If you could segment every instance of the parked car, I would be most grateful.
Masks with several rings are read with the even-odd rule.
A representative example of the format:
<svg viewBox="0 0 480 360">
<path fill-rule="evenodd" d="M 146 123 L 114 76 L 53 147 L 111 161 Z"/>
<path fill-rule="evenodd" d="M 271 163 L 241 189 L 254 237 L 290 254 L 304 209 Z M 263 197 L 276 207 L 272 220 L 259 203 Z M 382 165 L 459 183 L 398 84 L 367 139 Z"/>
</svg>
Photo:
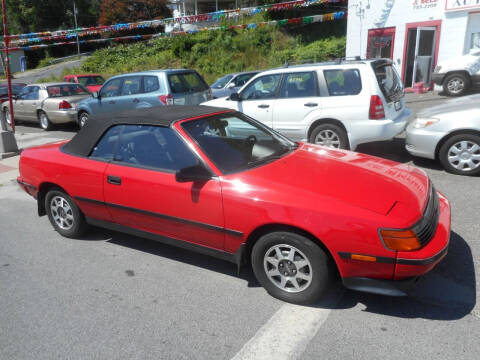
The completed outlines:
<svg viewBox="0 0 480 360">
<path fill-rule="evenodd" d="M 15 119 L 26 121 L 38 122 L 44 130 L 49 130 L 53 124 L 76 122 L 77 117 L 76 104 L 86 98 L 91 96 L 90 92 L 80 84 L 64 83 L 44 83 L 42 84 L 34 84 L 24 87 L 18 95 L 13 101 L 13 106 Z M 11 123 L 9 102 L 2 103 L 2 113 L 8 124 Z"/>
<path fill-rule="evenodd" d="M 1 83 L 0 86 L 0 103 L 4 103 L 3 102 L 8 100 L 8 88 L 7 83 Z M 18 95 L 21 91 L 27 84 L 21 83 L 11 83 L 12 93 L 14 96 Z"/>
<path fill-rule="evenodd" d="M 287 67 L 262 72 L 250 80 L 238 93 L 234 93 L 228 98 L 216 99 L 205 103 L 205 105 L 224 107 L 238 110 L 278 131 L 293 140 L 305 141 L 330 147 L 354 150 L 359 144 L 363 143 L 390 139 L 404 131 L 411 112 L 405 106 L 403 87 L 391 60 L 382 59 L 378 60 L 342 61 Z"/>
<path fill-rule="evenodd" d="M 436 67 L 432 76 L 434 83 L 440 86 L 442 86 L 445 93 L 451 96 L 460 96 L 465 94 L 471 88 L 480 86 L 480 48 L 471 50 L 469 54 L 456 57 L 440 62 Z"/>
<path fill-rule="evenodd" d="M 234 262 L 239 267 L 251 262 L 258 281 L 276 298 L 295 303 L 311 303 L 327 293 L 332 280 L 338 273 L 347 288 L 390 295 L 405 295 L 417 277 L 431 270 L 447 253 L 450 230 L 450 208 L 448 200 L 435 189 L 425 173 L 410 166 L 362 154 L 291 141 L 262 124 L 237 111 L 208 107 L 175 107 L 161 109 L 146 109 L 105 116 L 90 122 L 70 141 L 26 149 L 21 153 L 19 185 L 38 200 L 38 214 L 48 216 L 54 228 L 63 236 L 77 238 L 83 234 L 88 224 L 99 226 L 195 250 Z"/>
<path fill-rule="evenodd" d="M 211 91 L 205 81 L 196 71 L 183 69 L 175 70 L 157 70 L 119 75 L 111 78 L 102 86 L 98 93 L 94 93 L 92 97 L 80 103 L 78 107 L 78 122 L 80 127 L 84 126 L 90 117 L 133 109 L 137 109 L 169 105 L 197 105 L 212 98 Z"/>
<path fill-rule="evenodd" d="M 236 92 L 251 79 L 251 78 L 259 73 L 259 71 L 255 71 L 253 72 L 245 72 L 230 74 L 224 76 L 215 81 L 211 86 L 213 98 L 217 98 L 230 96 L 232 93 Z"/>
<path fill-rule="evenodd" d="M 419 112 L 416 119 L 407 127 L 406 136 L 406 148 L 409 153 L 415 156 L 432 159 L 438 159 L 446 170 L 452 173 L 463 175 L 473 175 L 480 174 L 480 95 L 472 95 L 457 99 L 453 99 L 444 104 L 432 107 Z"/>
<path fill-rule="evenodd" d="M 68 75 L 64 76 L 63 80 L 64 82 L 79 83 L 83 85 L 93 93 L 98 91 L 104 83 L 105 79 L 99 74 L 78 74 L 74 75 Z"/>
</svg>

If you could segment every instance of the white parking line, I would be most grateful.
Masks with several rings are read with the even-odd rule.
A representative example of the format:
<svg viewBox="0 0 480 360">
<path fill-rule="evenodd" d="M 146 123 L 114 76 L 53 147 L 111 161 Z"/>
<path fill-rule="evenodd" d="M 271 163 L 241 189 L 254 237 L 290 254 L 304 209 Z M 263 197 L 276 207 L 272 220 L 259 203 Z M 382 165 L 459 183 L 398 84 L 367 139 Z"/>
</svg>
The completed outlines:
<svg viewBox="0 0 480 360">
<path fill-rule="evenodd" d="M 286 360 L 296 359 L 300 357 L 311 340 L 328 317 L 333 307 L 337 304 L 344 291 L 340 291 L 330 298 L 332 299 L 324 302 L 326 308 L 320 308 L 299 306 L 290 304 L 284 304 L 256 334 L 243 347 L 231 360 L 261 360 L 265 359 Z"/>
</svg>

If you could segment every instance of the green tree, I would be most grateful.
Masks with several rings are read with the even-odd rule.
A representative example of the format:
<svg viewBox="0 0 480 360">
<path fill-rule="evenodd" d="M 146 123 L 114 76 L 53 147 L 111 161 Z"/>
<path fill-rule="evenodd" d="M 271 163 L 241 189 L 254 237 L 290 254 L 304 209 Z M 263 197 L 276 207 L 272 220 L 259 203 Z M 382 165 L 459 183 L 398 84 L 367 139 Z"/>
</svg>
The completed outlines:
<svg viewBox="0 0 480 360">
<path fill-rule="evenodd" d="M 166 5 L 166 0 L 103 0 L 101 6 L 98 24 L 107 25 L 126 22 L 131 22 L 169 17 L 171 16 L 171 11 Z"/>
</svg>

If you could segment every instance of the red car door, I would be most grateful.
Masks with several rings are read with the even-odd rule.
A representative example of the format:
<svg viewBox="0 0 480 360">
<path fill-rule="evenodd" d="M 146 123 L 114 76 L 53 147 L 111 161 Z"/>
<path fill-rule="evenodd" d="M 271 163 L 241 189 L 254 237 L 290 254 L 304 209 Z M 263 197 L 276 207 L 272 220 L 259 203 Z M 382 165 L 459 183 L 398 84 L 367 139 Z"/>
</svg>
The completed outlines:
<svg viewBox="0 0 480 360">
<path fill-rule="evenodd" d="M 166 127 L 137 125 L 124 125 L 114 160 L 107 167 L 104 178 L 104 199 L 114 221 L 119 224 L 140 230 L 221 250 L 224 248 L 224 221 L 220 181 L 215 179 L 200 183 L 176 181 L 175 172 L 181 168 L 196 165 L 199 160 L 172 129 Z"/>
</svg>

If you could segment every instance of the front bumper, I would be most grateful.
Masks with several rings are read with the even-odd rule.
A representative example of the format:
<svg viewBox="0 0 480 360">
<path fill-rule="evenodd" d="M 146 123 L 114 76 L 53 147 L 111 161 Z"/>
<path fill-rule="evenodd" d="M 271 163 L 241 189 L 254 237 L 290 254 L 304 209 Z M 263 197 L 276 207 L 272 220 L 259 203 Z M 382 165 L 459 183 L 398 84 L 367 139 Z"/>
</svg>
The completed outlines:
<svg viewBox="0 0 480 360">
<path fill-rule="evenodd" d="M 77 110 L 59 110 L 57 111 L 48 111 L 47 115 L 49 119 L 52 123 L 59 124 L 73 122 L 77 122 Z"/>
<path fill-rule="evenodd" d="M 437 85 L 442 85 L 445 77 L 445 74 L 437 73 L 433 73 L 432 76 L 432 81 Z"/>
<path fill-rule="evenodd" d="M 354 290 L 392 296 L 404 296 L 408 295 L 410 289 L 416 284 L 420 277 L 430 271 L 447 255 L 450 237 L 451 215 L 450 205 L 447 199 L 439 192 L 439 207 L 440 213 L 437 228 L 434 236 L 427 245 L 418 251 L 406 252 L 398 252 L 394 261 L 395 267 L 393 279 L 383 279 L 360 277 L 353 277 L 341 278 L 345 287 Z"/>
<path fill-rule="evenodd" d="M 436 148 L 441 139 L 445 136 L 445 133 L 441 132 L 432 131 L 432 127 L 420 128 L 415 128 L 412 123 L 407 126 L 406 133 L 406 143 L 405 148 L 411 155 L 431 159 L 435 159 Z"/>
</svg>

